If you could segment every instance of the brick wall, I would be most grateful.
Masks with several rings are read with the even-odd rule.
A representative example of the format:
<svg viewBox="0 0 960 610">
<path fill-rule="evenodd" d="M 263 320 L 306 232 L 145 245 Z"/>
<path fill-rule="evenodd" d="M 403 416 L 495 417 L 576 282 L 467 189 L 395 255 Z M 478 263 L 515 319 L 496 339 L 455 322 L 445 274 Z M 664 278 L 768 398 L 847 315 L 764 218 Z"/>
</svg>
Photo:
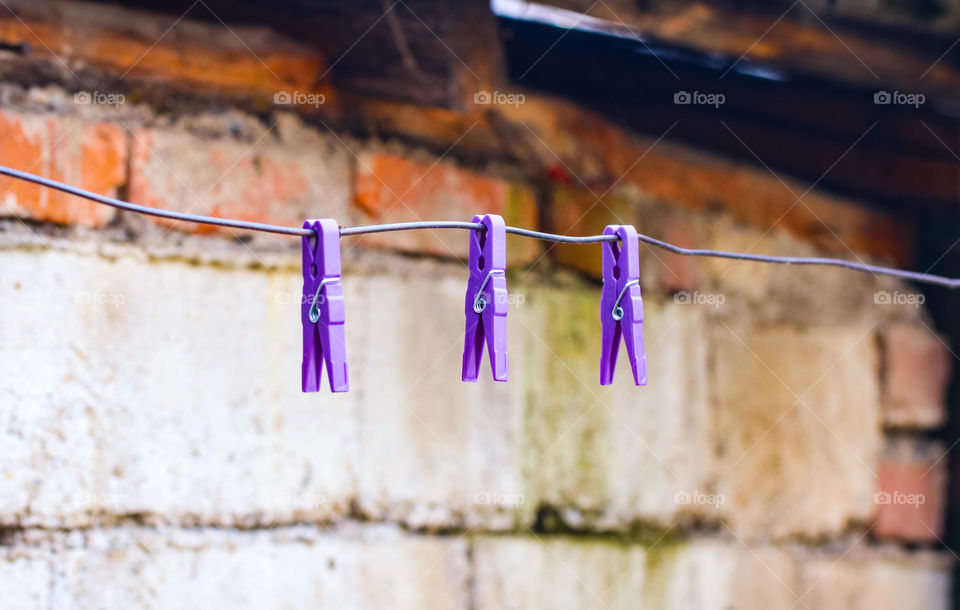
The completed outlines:
<svg viewBox="0 0 960 610">
<path fill-rule="evenodd" d="M 171 223 L 112 210 L 4 179 L 0 181 L 0 469 L 0 585 L 5 607 L 444 608 L 947 608 L 952 556 L 941 550 L 946 448 L 926 439 L 945 419 L 944 393 L 952 359 L 910 286 L 837 270 L 684 258 L 641 247 L 650 386 L 635 389 L 622 368 L 613 387 L 598 386 L 598 249 L 510 238 L 509 384 L 459 382 L 466 236 L 458 232 L 392 233 L 344 240 L 350 393 L 300 394 L 299 243 L 293 238 Z M 236 108 L 174 114 L 134 101 L 117 106 L 76 105 L 69 90 L 0 84 L 0 163 L 157 207 L 285 224 L 332 215 L 343 224 L 468 217 L 477 212 L 502 213 L 511 224 L 580 234 L 621 222 L 678 244 L 796 255 L 824 253 L 823 236 L 771 224 L 768 209 L 729 193 L 762 193 L 769 207 L 789 198 L 761 171 L 664 144 L 656 149 L 657 172 L 643 163 L 619 184 L 552 180 L 499 164 L 468 163 L 401 140 L 385 141 L 309 125 L 292 113 L 254 115 Z M 857 203 L 813 192 L 837 232 L 865 245 L 849 256 L 875 255 L 864 235 L 891 220 Z M 604 146 L 609 158 L 628 157 L 636 142 Z M 558 147 L 572 132 L 558 128 L 542 135 Z M 672 173 L 690 167 L 691 183 Z M 554 120 L 571 111 L 555 105 Z"/>
</svg>

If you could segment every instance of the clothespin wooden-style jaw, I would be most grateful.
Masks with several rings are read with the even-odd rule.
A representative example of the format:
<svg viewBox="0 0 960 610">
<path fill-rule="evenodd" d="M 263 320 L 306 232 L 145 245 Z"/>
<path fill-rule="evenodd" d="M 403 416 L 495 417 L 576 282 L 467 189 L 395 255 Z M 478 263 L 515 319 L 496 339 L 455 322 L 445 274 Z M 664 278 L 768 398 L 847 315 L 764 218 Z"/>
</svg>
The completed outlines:
<svg viewBox="0 0 960 610">
<path fill-rule="evenodd" d="M 639 242 L 635 228 L 628 225 L 609 225 L 603 230 L 604 235 L 618 235 L 619 241 L 603 242 L 602 264 L 603 272 L 603 284 L 601 302 L 601 363 L 600 380 L 602 386 L 612 384 L 621 338 L 625 342 L 635 382 L 638 386 L 647 385 L 647 378 L 643 336 L 643 308 L 639 278 Z"/>
<path fill-rule="evenodd" d="M 505 274 L 506 258 L 506 227 L 503 218 L 498 215 L 474 215 L 473 222 L 480 222 L 486 227 L 485 231 L 469 231 L 469 276 L 465 300 L 465 312 L 466 322 L 462 372 L 462 381 L 477 381 L 484 345 L 487 349 L 494 381 L 507 381 L 508 373 L 506 341 L 507 291 Z"/>
<path fill-rule="evenodd" d="M 304 222 L 303 228 L 313 229 L 314 235 L 302 237 L 303 292 L 301 303 L 301 317 L 303 332 L 302 392 L 315 392 L 320 390 L 321 369 L 326 363 L 327 375 L 332 392 L 346 392 L 349 388 L 345 341 L 345 309 L 341 281 L 340 229 L 334 219 L 311 219 Z"/>
</svg>

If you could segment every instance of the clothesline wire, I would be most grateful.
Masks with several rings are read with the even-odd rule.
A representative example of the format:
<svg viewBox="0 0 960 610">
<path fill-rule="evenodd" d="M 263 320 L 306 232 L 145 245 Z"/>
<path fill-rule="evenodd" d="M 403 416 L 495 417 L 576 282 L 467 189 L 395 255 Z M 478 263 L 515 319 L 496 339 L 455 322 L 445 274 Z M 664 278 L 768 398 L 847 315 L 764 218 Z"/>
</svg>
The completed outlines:
<svg viewBox="0 0 960 610">
<path fill-rule="evenodd" d="M 639 233 L 638 238 L 641 242 L 678 255 L 721 258 L 757 262 L 794 265 L 811 265 L 830 266 L 879 275 L 884 275 L 953 289 L 960 287 L 960 279 L 844 260 L 835 258 L 773 256 L 707 249 L 695 249 L 683 248 Z M 150 207 L 102 195 L 60 182 L 0 165 L 0 174 L 36 184 L 127 211 L 181 221 L 298 236 L 308 236 L 313 234 L 312 230 L 300 227 L 292 227 L 234 219 L 213 217 Z M 484 231 L 485 227 L 479 223 L 455 221 L 425 221 L 344 227 L 340 231 L 342 236 L 416 229 L 456 229 Z M 555 234 L 508 226 L 506 233 L 554 242 L 580 244 L 599 243 L 619 240 L 615 235 L 572 236 Z"/>
</svg>

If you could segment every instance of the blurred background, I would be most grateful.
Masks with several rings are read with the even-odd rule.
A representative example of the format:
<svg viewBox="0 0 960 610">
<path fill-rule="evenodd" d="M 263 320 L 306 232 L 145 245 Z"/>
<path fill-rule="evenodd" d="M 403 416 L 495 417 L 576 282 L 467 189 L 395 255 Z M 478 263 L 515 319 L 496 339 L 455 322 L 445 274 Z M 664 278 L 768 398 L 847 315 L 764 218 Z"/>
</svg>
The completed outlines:
<svg viewBox="0 0 960 610">
<path fill-rule="evenodd" d="M 300 393 L 300 243 L 296 237 L 189 224 L 125 212 L 2 177 L 0 193 L 0 590 L 5 608 L 689 608 L 718 609 L 951 608 L 957 604 L 960 492 L 950 475 L 960 467 L 960 387 L 953 380 L 960 327 L 957 296 L 948 290 L 843 270 L 685 257 L 640 244 L 649 385 L 635 388 L 623 359 L 614 386 L 599 386 L 600 247 L 508 237 L 510 382 L 493 383 L 486 362 L 477 385 L 459 381 L 468 236 L 461 231 L 411 231 L 342 237 L 350 393 Z M 0 1 L 0 164 L 155 208 L 293 226 L 331 216 L 344 226 L 501 214 L 511 226 L 584 236 L 618 223 L 682 247 L 792 256 L 827 256 L 960 277 L 960 4 L 954 0 L 812 0 L 708 3 L 682 0 L 365 0 Z"/>
</svg>

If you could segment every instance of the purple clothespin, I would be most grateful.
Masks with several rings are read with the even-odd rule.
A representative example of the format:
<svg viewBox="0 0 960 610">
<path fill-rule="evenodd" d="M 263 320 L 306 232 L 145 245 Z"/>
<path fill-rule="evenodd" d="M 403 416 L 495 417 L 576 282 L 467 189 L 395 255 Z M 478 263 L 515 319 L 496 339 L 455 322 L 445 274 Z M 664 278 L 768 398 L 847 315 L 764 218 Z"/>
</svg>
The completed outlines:
<svg viewBox="0 0 960 610">
<path fill-rule="evenodd" d="M 505 274 L 506 258 L 506 232 L 503 217 L 496 215 L 474 216 L 473 222 L 480 222 L 486 227 L 485 231 L 470 231 L 469 262 L 470 273 L 465 300 L 466 327 L 462 369 L 462 381 L 477 381 L 484 343 L 487 347 L 494 381 L 507 381 L 506 321 L 508 306 Z"/>
<path fill-rule="evenodd" d="M 312 219 L 304 222 L 303 228 L 312 229 L 316 234 L 302 237 L 303 283 L 303 293 L 301 305 L 301 315 L 303 332 L 302 392 L 319 392 L 321 369 L 326 362 L 328 380 L 333 392 L 345 392 L 349 389 L 345 344 L 345 310 L 341 281 L 340 229 L 334 219 Z"/>
<path fill-rule="evenodd" d="M 647 385 L 647 380 L 643 338 L 643 307 L 639 282 L 639 244 L 636 229 L 628 225 L 609 225 L 603 230 L 604 235 L 618 235 L 620 242 L 603 242 L 602 262 L 603 282 L 601 305 L 602 346 L 600 379 L 602 385 L 612 384 L 621 338 L 625 341 L 636 385 Z"/>
</svg>

